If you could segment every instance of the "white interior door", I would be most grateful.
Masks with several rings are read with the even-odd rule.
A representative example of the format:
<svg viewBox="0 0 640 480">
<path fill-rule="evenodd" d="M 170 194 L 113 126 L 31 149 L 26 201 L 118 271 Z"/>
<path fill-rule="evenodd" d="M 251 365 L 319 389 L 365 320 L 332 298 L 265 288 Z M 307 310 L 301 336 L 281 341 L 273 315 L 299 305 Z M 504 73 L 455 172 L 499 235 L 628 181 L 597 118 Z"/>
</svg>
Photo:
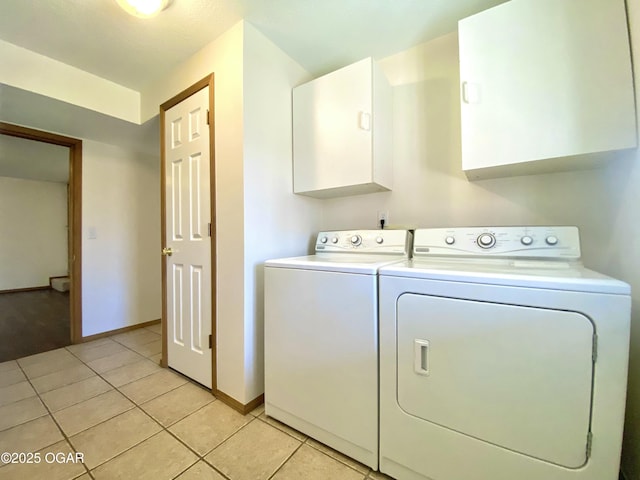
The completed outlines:
<svg viewBox="0 0 640 480">
<path fill-rule="evenodd" d="M 212 267 L 211 250 L 210 135 L 207 120 L 209 101 L 209 87 L 205 87 L 165 112 L 165 202 L 166 248 L 172 252 L 166 255 L 167 345 L 167 365 L 207 387 L 212 388 L 212 351 L 209 343 L 212 329 Z"/>
</svg>

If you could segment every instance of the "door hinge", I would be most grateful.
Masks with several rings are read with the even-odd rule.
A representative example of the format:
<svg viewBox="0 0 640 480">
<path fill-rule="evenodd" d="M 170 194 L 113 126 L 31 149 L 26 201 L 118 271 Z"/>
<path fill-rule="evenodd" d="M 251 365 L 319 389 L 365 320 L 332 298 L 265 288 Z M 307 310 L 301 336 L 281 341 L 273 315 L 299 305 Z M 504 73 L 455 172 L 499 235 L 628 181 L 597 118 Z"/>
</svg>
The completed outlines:
<svg viewBox="0 0 640 480">
<path fill-rule="evenodd" d="M 212 224 L 210 223 L 208 223 L 208 236 L 211 237 L 212 235 Z"/>
<path fill-rule="evenodd" d="M 595 363 L 597 359 L 598 351 L 598 338 L 597 334 L 593 334 L 592 345 L 592 359 L 593 363 Z"/>
<path fill-rule="evenodd" d="M 586 458 L 589 459 L 591 455 L 592 449 L 593 436 L 592 432 L 588 432 L 586 450 Z"/>
<path fill-rule="evenodd" d="M 208 341 L 209 349 L 212 349 L 212 335 L 209 335 L 208 337 Z"/>
<path fill-rule="evenodd" d="M 210 123 L 210 112 L 208 109 L 206 112 L 206 122 L 208 126 Z"/>
</svg>

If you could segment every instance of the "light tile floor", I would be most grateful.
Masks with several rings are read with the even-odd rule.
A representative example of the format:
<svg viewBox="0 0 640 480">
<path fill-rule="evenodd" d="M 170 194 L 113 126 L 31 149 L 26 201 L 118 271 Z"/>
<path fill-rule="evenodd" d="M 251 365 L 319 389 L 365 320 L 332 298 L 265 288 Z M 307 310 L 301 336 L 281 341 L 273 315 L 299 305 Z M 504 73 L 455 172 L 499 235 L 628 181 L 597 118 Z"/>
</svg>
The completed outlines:
<svg viewBox="0 0 640 480">
<path fill-rule="evenodd" d="M 159 324 L 149 327 L 0 364 L 0 452 L 29 453 L 32 464 L 8 464 L 0 462 L 0 479 L 97 480 L 127 479 L 234 480 L 327 480 L 390 479 L 383 475 L 266 416 L 262 406 L 244 417 L 215 398 L 209 392 L 173 371 L 158 367 L 161 349 Z M 58 461 L 74 457 L 77 452 L 83 454 L 83 463 Z"/>
</svg>

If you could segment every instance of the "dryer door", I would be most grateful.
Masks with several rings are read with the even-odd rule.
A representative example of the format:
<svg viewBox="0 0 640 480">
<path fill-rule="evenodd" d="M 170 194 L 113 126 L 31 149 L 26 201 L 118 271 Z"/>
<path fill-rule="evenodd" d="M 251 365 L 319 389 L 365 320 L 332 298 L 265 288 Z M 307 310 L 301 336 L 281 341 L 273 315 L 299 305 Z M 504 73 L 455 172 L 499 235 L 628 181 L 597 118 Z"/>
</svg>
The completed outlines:
<svg viewBox="0 0 640 480">
<path fill-rule="evenodd" d="M 406 413 L 458 432 L 526 455 L 571 468 L 581 467 L 586 461 L 586 447 L 590 425 L 593 366 L 593 325 L 587 317 L 577 312 L 555 310 L 412 294 L 404 294 L 397 301 L 398 403 Z"/>
</svg>

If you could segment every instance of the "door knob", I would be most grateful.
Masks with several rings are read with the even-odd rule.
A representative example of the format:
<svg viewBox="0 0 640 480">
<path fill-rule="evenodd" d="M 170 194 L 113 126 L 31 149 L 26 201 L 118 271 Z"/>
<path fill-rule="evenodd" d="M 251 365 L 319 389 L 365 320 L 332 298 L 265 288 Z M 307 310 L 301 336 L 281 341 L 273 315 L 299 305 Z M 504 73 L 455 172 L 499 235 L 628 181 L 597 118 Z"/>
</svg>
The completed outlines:
<svg viewBox="0 0 640 480">
<path fill-rule="evenodd" d="M 162 249 L 162 255 L 167 256 L 171 256 L 173 252 L 171 247 L 166 247 Z"/>
</svg>

